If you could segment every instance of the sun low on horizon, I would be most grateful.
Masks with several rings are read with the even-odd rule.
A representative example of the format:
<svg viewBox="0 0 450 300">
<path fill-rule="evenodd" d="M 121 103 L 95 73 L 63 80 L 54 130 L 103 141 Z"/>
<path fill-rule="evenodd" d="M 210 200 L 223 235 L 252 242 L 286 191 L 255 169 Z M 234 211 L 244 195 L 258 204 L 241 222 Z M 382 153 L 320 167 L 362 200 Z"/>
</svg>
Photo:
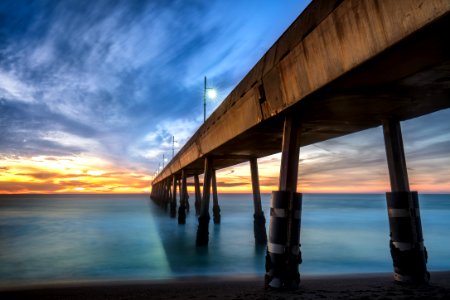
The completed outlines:
<svg viewBox="0 0 450 300">
<path fill-rule="evenodd" d="M 100 1 L 6 1 L 0 3 L 0 194 L 55 193 L 150 193 L 153 175 L 176 154 L 203 123 L 203 80 L 207 75 L 209 85 L 217 91 L 216 99 L 207 100 L 206 114 L 210 115 L 308 4 L 310 1 L 244 1 L 237 3 L 230 1 L 194 1 L 195 5 L 182 1 L 168 3 L 159 1 L 120 2 Z M 310 193 L 380 193 L 390 190 L 382 133 L 379 127 L 301 148 L 298 184 L 299 191 Z M 402 122 L 408 171 L 412 189 L 427 193 L 450 193 L 450 109 Z M 219 193 L 250 193 L 251 187 L 249 163 L 217 171 Z M 266 194 L 277 189 L 281 155 L 258 158 L 261 191 Z"/>
</svg>

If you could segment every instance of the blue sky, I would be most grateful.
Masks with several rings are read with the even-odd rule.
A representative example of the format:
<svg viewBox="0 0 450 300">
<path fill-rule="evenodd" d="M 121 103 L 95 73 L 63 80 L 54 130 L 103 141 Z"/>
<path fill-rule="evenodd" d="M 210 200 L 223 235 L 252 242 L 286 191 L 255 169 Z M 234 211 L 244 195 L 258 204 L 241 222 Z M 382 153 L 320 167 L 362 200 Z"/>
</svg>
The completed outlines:
<svg viewBox="0 0 450 300">
<path fill-rule="evenodd" d="M 171 158 L 171 136 L 175 136 L 180 148 L 203 122 L 202 92 L 204 76 L 208 76 L 209 84 L 219 90 L 219 100 L 207 103 L 209 115 L 301 12 L 309 1 L 258 1 L 254 0 L 236 1 L 221 0 L 213 1 L 85 1 L 79 0 L 49 1 L 2 0 L 0 4 L 0 169 L 4 173 L 0 181 L 0 190 L 12 192 L 51 191 L 68 192 L 88 181 L 78 173 L 92 176 L 123 177 L 120 189 L 112 189 L 113 183 L 109 182 L 110 189 L 97 191 L 126 191 L 126 183 L 139 178 L 141 187 L 149 185 L 149 178 L 161 163 L 163 154 Z M 380 128 L 308 147 L 301 151 L 305 164 L 303 182 L 318 180 L 313 174 L 339 173 L 365 164 L 366 168 L 385 172 L 386 166 Z M 450 111 L 444 111 L 403 124 L 408 158 L 419 176 L 439 171 L 439 190 L 450 182 L 448 168 L 442 169 L 445 164 L 450 165 Z M 271 182 L 276 179 L 278 157 L 274 156 L 261 161 L 264 176 Z M 247 181 L 247 173 L 238 167 L 221 173 L 241 176 L 228 179 Z M 339 176 L 328 181 L 339 187 Z M 107 184 L 100 180 L 90 187 L 94 188 Z M 353 152 L 361 154 L 359 160 L 354 160 Z M 69 184 L 67 189 L 57 188 Z M 64 173 L 64 181 L 58 174 Z"/>
</svg>

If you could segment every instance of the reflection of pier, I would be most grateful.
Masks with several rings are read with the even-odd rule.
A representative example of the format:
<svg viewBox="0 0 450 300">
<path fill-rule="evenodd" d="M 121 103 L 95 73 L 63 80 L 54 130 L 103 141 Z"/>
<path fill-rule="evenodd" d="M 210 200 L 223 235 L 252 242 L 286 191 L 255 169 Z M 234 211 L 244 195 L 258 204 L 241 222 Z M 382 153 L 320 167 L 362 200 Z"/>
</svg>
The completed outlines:
<svg viewBox="0 0 450 300">
<path fill-rule="evenodd" d="M 196 244 L 203 245 L 208 243 L 210 189 L 212 183 L 214 222 L 220 222 L 220 210 L 216 192 L 215 170 L 247 161 L 251 163 L 255 210 L 255 237 L 258 242 L 265 242 L 264 216 L 261 210 L 256 159 L 282 151 L 279 189 L 272 196 L 270 229 L 268 246 L 266 284 L 276 288 L 296 288 L 299 282 L 298 264 L 301 260 L 299 245 L 301 210 L 301 194 L 297 192 L 297 178 L 300 147 L 381 125 L 384 133 L 391 187 L 387 197 L 391 236 L 390 246 L 394 264 L 395 280 L 403 282 L 427 282 L 426 251 L 423 243 L 417 193 L 410 191 L 403 148 L 400 121 L 409 119 L 450 107 L 449 77 L 450 73 L 450 43 L 448 36 L 450 25 L 450 2 L 437 0 L 421 1 L 329 0 L 315 0 L 308 7 L 269 50 L 153 181 L 152 197 L 156 202 L 171 204 L 172 215 L 176 214 L 176 201 L 177 183 L 181 182 L 178 221 L 183 224 L 185 211 L 188 207 L 186 178 L 195 176 L 195 207 L 200 216 Z M 198 175 L 204 173 L 203 192 L 201 201 Z"/>
</svg>

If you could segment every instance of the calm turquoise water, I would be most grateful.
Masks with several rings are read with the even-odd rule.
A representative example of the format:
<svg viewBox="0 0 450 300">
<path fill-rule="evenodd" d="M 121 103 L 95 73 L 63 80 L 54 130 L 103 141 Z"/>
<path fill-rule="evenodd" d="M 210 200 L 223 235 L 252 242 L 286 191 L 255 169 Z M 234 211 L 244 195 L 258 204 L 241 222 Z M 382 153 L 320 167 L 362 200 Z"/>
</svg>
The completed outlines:
<svg viewBox="0 0 450 300">
<path fill-rule="evenodd" d="M 61 281 L 158 279 L 202 275 L 256 274 L 263 276 L 265 247 L 255 247 L 253 237 L 253 203 L 250 195 L 218 195 L 222 211 L 222 225 L 210 225 L 210 243 L 207 249 L 195 247 L 197 221 L 194 212 L 188 214 L 186 225 L 180 225 L 145 196 L 139 195 L 97 195 L 93 196 L 65 195 L 39 196 L 0 196 L 0 286 Z M 303 205 L 301 238 L 303 262 L 300 268 L 303 274 L 323 274 L 377 272 L 390 272 L 392 268 L 388 247 L 388 222 L 384 195 L 316 195 L 304 195 Z M 429 255 L 429 270 L 450 270 L 450 195 L 420 195 L 424 236 Z M 269 209 L 269 195 L 263 195 L 263 207 L 267 218 Z"/>
</svg>

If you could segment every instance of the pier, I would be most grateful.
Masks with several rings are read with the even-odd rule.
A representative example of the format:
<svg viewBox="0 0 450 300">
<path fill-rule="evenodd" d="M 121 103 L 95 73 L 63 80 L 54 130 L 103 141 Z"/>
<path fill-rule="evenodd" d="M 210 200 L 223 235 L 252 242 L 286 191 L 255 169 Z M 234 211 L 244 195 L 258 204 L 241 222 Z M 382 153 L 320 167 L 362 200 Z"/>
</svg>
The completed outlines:
<svg viewBox="0 0 450 300">
<path fill-rule="evenodd" d="M 194 211 L 198 214 L 197 246 L 208 245 L 211 188 L 213 199 L 212 211 L 214 223 L 220 223 L 220 200 L 217 195 L 216 170 L 250 161 L 253 191 L 255 243 L 267 243 L 266 286 L 277 289 L 297 289 L 300 283 L 299 264 L 302 260 L 300 247 L 302 203 L 302 194 L 297 191 L 298 166 L 302 147 L 367 129 L 381 126 L 383 130 L 391 188 L 386 194 L 390 231 L 390 249 L 393 261 L 394 280 L 405 283 L 426 283 L 429 279 L 426 265 L 427 257 L 421 226 L 418 192 L 410 190 L 400 122 L 450 107 L 450 0 L 417 1 L 413 0 L 386 1 L 368 0 L 314 0 L 249 72 L 175 156 L 153 180 L 151 198 L 164 207 L 170 207 L 171 216 L 175 217 L 178 209 L 178 222 L 183 225 L 189 205 L 187 190 L 187 179 L 193 177 L 195 189 Z M 272 193 L 269 234 L 265 233 L 265 217 L 261 207 L 257 159 L 282 152 L 278 190 Z M 199 177 L 202 173 L 204 179 L 201 187 Z M 180 196 L 177 204 L 177 184 Z"/>
</svg>

